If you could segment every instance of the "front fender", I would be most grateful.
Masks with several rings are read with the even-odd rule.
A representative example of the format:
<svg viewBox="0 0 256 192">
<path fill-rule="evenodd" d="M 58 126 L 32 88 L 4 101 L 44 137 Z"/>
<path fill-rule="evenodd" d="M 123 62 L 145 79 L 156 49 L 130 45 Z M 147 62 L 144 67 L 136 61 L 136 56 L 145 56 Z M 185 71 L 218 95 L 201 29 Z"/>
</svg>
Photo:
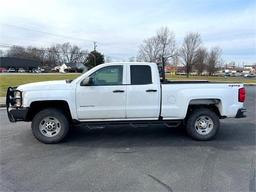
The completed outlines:
<svg viewBox="0 0 256 192">
<path fill-rule="evenodd" d="M 54 91 L 53 90 L 49 91 L 28 91 L 23 93 L 23 107 L 30 107 L 33 102 L 42 101 L 65 101 L 67 102 L 69 107 L 72 119 L 77 119 L 76 105 L 75 96 L 75 91 L 71 90 L 58 90 Z"/>
</svg>

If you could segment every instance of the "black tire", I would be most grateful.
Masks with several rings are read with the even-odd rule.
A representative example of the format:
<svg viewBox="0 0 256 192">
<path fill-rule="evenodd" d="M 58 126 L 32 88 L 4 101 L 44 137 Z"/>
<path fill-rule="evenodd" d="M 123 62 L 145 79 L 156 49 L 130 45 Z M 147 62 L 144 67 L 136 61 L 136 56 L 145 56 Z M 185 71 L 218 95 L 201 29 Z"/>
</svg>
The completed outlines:
<svg viewBox="0 0 256 192">
<path fill-rule="evenodd" d="M 67 119 L 61 110 L 56 109 L 52 108 L 48 108 L 41 111 L 36 114 L 32 121 L 31 128 L 32 126 L 32 132 L 36 139 L 43 143 L 47 144 L 51 144 L 58 143 L 64 140 L 67 135 L 69 131 L 69 123 Z M 46 129 L 45 127 L 46 123 L 52 123 L 51 120 L 53 121 L 53 126 L 49 128 L 53 128 L 53 130 L 48 131 L 47 127 Z M 44 119 L 49 119 L 49 121 L 48 121 Z M 55 130 L 59 129 L 58 130 L 58 131 Z M 57 134 L 55 135 L 52 134 Z"/>
<path fill-rule="evenodd" d="M 218 117 L 216 113 L 206 108 L 199 108 L 191 111 L 191 113 L 188 118 L 186 124 L 186 130 L 189 136 L 196 140 L 204 141 L 213 139 L 216 135 L 219 129 L 220 125 L 219 117 Z M 208 122 L 206 124 L 205 126 L 204 122 Z M 207 128 L 203 127 L 206 126 Z"/>
</svg>

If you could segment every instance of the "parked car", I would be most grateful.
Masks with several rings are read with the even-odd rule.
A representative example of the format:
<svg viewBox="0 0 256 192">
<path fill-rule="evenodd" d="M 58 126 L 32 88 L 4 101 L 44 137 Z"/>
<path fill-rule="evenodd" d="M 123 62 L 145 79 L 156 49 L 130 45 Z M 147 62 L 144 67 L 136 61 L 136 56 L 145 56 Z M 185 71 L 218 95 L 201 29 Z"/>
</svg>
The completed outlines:
<svg viewBox="0 0 256 192">
<path fill-rule="evenodd" d="M 208 140 L 214 138 L 218 131 L 220 126 L 219 119 L 228 118 L 245 118 L 243 104 L 245 100 L 245 89 L 242 84 L 236 83 L 211 83 L 207 81 L 167 81 L 161 82 L 157 65 L 153 63 L 109 63 L 99 65 L 93 68 L 72 81 L 67 81 L 63 80 L 33 83 L 22 85 L 15 88 L 8 88 L 7 93 L 7 111 L 10 122 L 21 121 L 32 121 L 32 131 L 34 136 L 40 141 L 44 143 L 57 143 L 63 140 L 67 135 L 70 128 L 70 124 L 101 125 L 112 124 L 163 124 L 174 127 L 184 124 L 188 133 L 193 139 L 200 140 Z"/>
<path fill-rule="evenodd" d="M 19 68 L 18 71 L 20 73 L 25 73 L 25 70 L 23 68 Z"/>
<path fill-rule="evenodd" d="M 243 76 L 242 73 L 237 72 L 236 74 L 235 72 L 235 77 L 239 77 Z"/>
<path fill-rule="evenodd" d="M 13 73 L 16 72 L 15 68 L 10 68 L 6 71 L 9 73 Z"/>
<path fill-rule="evenodd" d="M 245 74 L 244 77 L 247 78 L 252 78 L 256 77 L 256 74 L 250 73 L 249 74 Z"/>
<path fill-rule="evenodd" d="M 43 74 L 44 73 L 46 72 L 44 68 L 40 68 L 40 70 Z"/>
<path fill-rule="evenodd" d="M 40 73 L 42 71 L 39 69 L 32 69 L 32 73 Z"/>
<path fill-rule="evenodd" d="M 7 72 L 7 69 L 3 67 L 0 67 L 0 73 L 4 73 Z"/>
</svg>

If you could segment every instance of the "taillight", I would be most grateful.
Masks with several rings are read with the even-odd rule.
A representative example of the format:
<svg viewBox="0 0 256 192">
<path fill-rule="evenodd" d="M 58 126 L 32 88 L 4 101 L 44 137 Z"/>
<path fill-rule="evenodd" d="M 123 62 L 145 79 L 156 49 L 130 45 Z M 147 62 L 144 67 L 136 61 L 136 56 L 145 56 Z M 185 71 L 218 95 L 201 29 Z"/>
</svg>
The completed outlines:
<svg viewBox="0 0 256 192">
<path fill-rule="evenodd" d="M 240 102 L 244 102 L 245 100 L 245 94 L 246 96 L 245 88 L 239 88 L 238 95 L 238 101 Z"/>
</svg>

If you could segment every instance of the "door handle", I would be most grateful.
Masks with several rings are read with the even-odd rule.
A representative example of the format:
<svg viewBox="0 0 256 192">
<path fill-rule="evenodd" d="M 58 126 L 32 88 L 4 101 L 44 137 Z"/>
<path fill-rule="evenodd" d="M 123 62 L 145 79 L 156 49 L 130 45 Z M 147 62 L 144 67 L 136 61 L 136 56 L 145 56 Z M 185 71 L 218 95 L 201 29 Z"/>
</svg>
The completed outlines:
<svg viewBox="0 0 256 192">
<path fill-rule="evenodd" d="M 125 91 L 123 90 L 114 90 L 113 93 L 123 93 Z"/>
<path fill-rule="evenodd" d="M 146 90 L 146 92 L 157 92 L 157 90 L 153 89 L 150 89 Z"/>
</svg>

